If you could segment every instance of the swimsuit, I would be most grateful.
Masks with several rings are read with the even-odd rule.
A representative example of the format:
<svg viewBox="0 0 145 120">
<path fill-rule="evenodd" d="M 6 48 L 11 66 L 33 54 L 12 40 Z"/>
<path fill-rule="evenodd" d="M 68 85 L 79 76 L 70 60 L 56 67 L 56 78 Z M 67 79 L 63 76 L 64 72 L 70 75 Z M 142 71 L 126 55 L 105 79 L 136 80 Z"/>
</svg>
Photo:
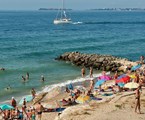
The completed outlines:
<svg viewBox="0 0 145 120">
<path fill-rule="evenodd" d="M 42 114 L 42 111 L 36 113 L 41 114 Z"/>
</svg>

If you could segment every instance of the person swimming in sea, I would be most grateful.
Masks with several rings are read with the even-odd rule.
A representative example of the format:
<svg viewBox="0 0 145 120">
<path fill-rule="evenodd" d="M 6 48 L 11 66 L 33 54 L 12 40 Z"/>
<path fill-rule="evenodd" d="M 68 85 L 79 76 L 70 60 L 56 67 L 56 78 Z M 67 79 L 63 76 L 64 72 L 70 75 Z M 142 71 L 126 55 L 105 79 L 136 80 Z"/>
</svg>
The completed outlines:
<svg viewBox="0 0 145 120">
<path fill-rule="evenodd" d="M 5 71 L 5 68 L 0 68 L 1 71 Z"/>
<path fill-rule="evenodd" d="M 22 81 L 25 82 L 26 82 L 26 79 L 23 75 L 22 77 Z"/>
<path fill-rule="evenodd" d="M 43 75 L 41 75 L 41 81 L 44 82 L 45 80 Z"/>
<path fill-rule="evenodd" d="M 10 90 L 11 88 L 11 86 L 9 84 L 8 87 L 5 88 L 5 90 Z"/>
</svg>

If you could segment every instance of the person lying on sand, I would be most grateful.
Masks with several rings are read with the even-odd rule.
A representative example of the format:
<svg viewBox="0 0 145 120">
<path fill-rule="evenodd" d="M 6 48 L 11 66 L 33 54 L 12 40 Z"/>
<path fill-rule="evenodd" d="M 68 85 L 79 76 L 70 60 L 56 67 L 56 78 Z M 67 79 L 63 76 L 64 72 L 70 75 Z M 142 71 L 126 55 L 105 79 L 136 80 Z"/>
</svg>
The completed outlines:
<svg viewBox="0 0 145 120">
<path fill-rule="evenodd" d="M 70 98 L 67 99 L 69 100 L 63 99 L 60 101 L 62 106 L 64 106 L 73 105 L 74 101 Z"/>
</svg>

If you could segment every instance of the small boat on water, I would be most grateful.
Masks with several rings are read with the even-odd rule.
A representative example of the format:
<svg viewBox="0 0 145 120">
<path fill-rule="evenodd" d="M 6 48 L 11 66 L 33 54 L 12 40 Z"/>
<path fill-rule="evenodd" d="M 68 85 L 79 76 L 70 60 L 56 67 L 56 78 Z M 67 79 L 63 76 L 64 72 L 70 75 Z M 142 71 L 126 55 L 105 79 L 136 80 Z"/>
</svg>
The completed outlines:
<svg viewBox="0 0 145 120">
<path fill-rule="evenodd" d="M 56 19 L 54 20 L 54 24 L 71 24 L 72 22 L 71 18 L 68 18 L 66 14 L 66 9 L 64 7 L 64 0 L 62 0 L 62 7 L 58 12 Z"/>
</svg>

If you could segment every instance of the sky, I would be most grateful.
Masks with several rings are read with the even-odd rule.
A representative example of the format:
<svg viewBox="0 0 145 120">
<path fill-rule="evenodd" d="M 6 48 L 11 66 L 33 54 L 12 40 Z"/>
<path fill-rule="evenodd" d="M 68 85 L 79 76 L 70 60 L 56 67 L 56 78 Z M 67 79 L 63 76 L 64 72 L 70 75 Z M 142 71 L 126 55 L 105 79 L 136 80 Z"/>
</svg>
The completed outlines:
<svg viewBox="0 0 145 120">
<path fill-rule="evenodd" d="M 80 10 L 86 9 L 103 8 L 145 8 L 145 0 L 65 0 L 65 4 L 66 8 L 68 8 Z M 0 0 L 0 10 L 38 10 L 40 8 L 60 8 L 61 6 L 61 1 L 63 0 Z"/>
</svg>

